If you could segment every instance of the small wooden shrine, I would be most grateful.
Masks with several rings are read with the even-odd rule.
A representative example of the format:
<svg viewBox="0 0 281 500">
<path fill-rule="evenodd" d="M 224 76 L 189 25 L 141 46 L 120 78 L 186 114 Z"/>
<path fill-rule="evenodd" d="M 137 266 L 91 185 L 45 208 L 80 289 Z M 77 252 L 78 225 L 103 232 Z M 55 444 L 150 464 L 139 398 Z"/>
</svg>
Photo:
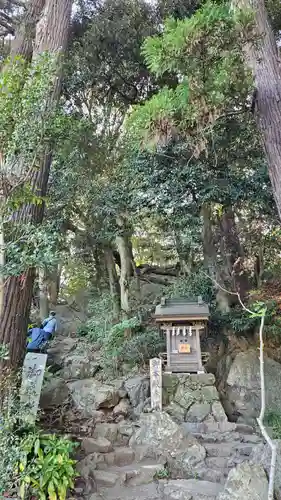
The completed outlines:
<svg viewBox="0 0 281 500">
<path fill-rule="evenodd" d="M 154 318 L 157 324 L 159 324 L 161 331 L 165 334 L 167 350 L 166 357 L 167 361 L 166 370 L 168 372 L 196 373 L 205 371 L 203 369 L 200 340 L 200 335 L 205 329 L 209 316 L 209 309 L 208 305 L 204 303 L 200 296 L 197 301 L 191 301 L 187 299 L 169 299 L 163 298 L 158 306 L 156 306 Z"/>
</svg>

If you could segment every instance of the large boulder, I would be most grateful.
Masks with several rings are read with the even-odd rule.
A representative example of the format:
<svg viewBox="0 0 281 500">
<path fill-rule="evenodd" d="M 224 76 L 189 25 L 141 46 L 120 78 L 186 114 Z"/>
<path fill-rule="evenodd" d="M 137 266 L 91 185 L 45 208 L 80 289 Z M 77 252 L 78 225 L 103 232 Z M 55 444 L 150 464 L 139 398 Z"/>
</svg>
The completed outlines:
<svg viewBox="0 0 281 500">
<path fill-rule="evenodd" d="M 138 458 L 157 458 L 161 457 L 168 465 L 170 472 L 173 478 L 182 477 L 193 477 L 195 465 L 202 464 L 206 456 L 205 448 L 193 437 L 185 434 L 184 430 L 165 412 L 154 412 L 147 414 L 141 414 L 138 426 L 129 443 L 131 447 L 141 449 L 143 454 Z"/>
<path fill-rule="evenodd" d="M 130 402 L 134 408 L 144 406 L 145 402 L 150 394 L 150 382 L 149 377 L 145 376 L 136 376 L 125 381 L 125 389 L 128 395 Z"/>
<path fill-rule="evenodd" d="M 57 336 L 51 344 L 50 348 L 48 350 L 48 354 L 54 363 L 63 364 L 66 357 L 72 353 L 77 348 L 78 342 L 77 338 L 65 337 Z"/>
<path fill-rule="evenodd" d="M 250 461 L 257 464 L 261 465 L 266 471 L 268 476 L 270 471 L 271 462 L 271 458 L 272 452 L 270 447 L 266 444 L 261 443 L 256 446 L 253 450 L 250 456 Z M 274 489 L 276 500 L 281 500 L 281 440 L 276 440 L 275 442 L 277 446 L 277 454 L 275 474 Z"/>
<path fill-rule="evenodd" d="M 191 478 L 204 467 L 204 461 L 206 457 L 206 450 L 194 437 L 190 437 L 182 443 L 182 447 L 172 452 L 167 455 L 167 462 L 171 477 L 176 478 Z M 198 471 L 196 470 L 198 465 Z"/>
<path fill-rule="evenodd" d="M 97 410 L 103 408 L 112 408 L 118 404 L 120 400 L 120 395 L 118 390 L 113 386 L 101 383 L 91 378 L 90 379 L 78 380 L 67 384 L 73 401 L 77 409 L 81 411 L 86 416 L 90 416 Z"/>
<path fill-rule="evenodd" d="M 100 366 L 98 362 L 86 355 L 80 354 L 81 355 L 74 354 L 67 356 L 64 360 L 64 365 L 60 373 L 61 377 L 67 380 L 74 379 L 86 379 L 94 376 L 97 371 L 98 371 Z"/>
<path fill-rule="evenodd" d="M 259 415 L 261 402 L 260 393 L 260 370 L 258 350 L 248 350 L 248 351 L 237 354 L 230 369 L 227 380 L 227 396 L 233 410 L 233 414 L 240 415 L 246 421 L 250 421 L 250 419 L 254 419 Z M 279 381 L 281 376 L 281 365 L 272 359 L 265 357 L 264 364 L 266 391 L 266 404 L 267 410 L 281 413 L 281 394 Z"/>
<path fill-rule="evenodd" d="M 54 376 L 44 384 L 42 390 L 40 400 L 40 407 L 44 410 L 60 406 L 67 402 L 70 396 L 68 387 L 66 383 L 62 378 L 58 378 Z"/>
<path fill-rule="evenodd" d="M 145 413 L 141 414 L 138 422 L 138 426 L 135 431 L 135 432 L 130 441 L 130 446 L 148 446 L 155 450 L 155 452 L 160 451 L 170 451 L 180 449 L 184 439 L 184 433 L 180 426 L 172 420 L 172 418 L 165 412 L 153 412 L 151 413 Z"/>
<path fill-rule="evenodd" d="M 247 462 L 245 462 L 230 471 L 225 487 L 222 493 L 219 493 L 218 500 L 267 500 L 268 496 L 268 481 L 264 470 L 261 466 Z"/>
</svg>

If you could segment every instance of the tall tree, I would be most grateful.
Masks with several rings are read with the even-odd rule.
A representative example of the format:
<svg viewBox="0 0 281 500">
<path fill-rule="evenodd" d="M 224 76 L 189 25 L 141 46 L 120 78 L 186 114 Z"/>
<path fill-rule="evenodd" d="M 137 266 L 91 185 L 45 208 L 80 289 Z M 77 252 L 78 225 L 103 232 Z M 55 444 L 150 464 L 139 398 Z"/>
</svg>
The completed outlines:
<svg viewBox="0 0 281 500">
<path fill-rule="evenodd" d="M 40 19 L 36 26 L 36 33 L 32 57 L 33 61 L 42 54 L 46 53 L 56 61 L 57 70 L 52 79 L 52 84 L 44 105 L 51 111 L 55 109 L 59 98 L 62 72 L 62 57 L 67 45 L 71 14 L 72 0 L 46 0 Z M 9 345 L 9 358 L 11 367 L 16 367 L 21 360 L 24 352 L 27 325 L 30 308 L 35 274 L 33 269 L 28 269 L 22 277 L 12 276 L 6 281 L 5 288 L 4 306 L 1 318 L 0 329 L 0 342 Z M 42 137 L 43 142 L 36 167 L 29 167 L 26 181 L 35 197 L 42 197 L 46 196 L 52 154 L 50 143 L 45 146 L 46 138 Z M 37 224 L 42 222 L 43 214 L 43 204 L 28 202 L 14 215 L 16 223 L 27 223 Z M 39 0 L 35 0 L 29 4 L 30 13 L 38 4 Z M 25 51 L 22 56 L 28 55 Z M 21 36 L 22 30 L 20 30 L 19 38 Z M 21 47 L 27 47 L 23 43 Z M 25 20 L 29 19 L 28 15 Z"/>
<path fill-rule="evenodd" d="M 254 96 L 254 105 L 257 122 L 263 141 L 264 148 L 268 162 L 269 173 L 273 189 L 274 196 L 279 214 L 281 219 L 281 80 L 280 55 L 276 40 L 269 19 L 264 0 L 233 0 L 233 6 L 243 9 L 250 9 L 253 13 L 255 24 L 255 31 L 258 38 L 254 43 L 248 43 L 245 48 L 246 60 L 254 75 L 256 88 Z"/>
</svg>

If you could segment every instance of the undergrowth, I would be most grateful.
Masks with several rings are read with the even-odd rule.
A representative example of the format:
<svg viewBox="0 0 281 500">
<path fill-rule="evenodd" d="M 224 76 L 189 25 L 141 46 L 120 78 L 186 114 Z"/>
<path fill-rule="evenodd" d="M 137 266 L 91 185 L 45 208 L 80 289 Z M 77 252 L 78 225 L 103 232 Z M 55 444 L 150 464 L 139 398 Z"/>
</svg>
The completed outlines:
<svg viewBox="0 0 281 500">
<path fill-rule="evenodd" d="M 134 317 L 113 325 L 108 325 L 107 328 L 97 328 L 98 322 L 96 319 L 90 321 L 80 329 L 78 333 L 83 336 L 96 343 L 100 349 L 103 369 L 106 371 L 118 371 L 122 370 L 122 366 L 132 367 L 135 365 L 141 366 L 148 362 L 149 359 L 159 355 L 159 353 L 165 351 L 165 343 L 164 339 L 158 330 L 149 326 L 144 326 L 139 318 Z"/>
<path fill-rule="evenodd" d="M 266 416 L 265 417 L 265 421 L 266 425 L 272 429 L 272 435 L 273 439 L 281 439 L 281 414 L 277 412 L 267 412 Z"/>
<path fill-rule="evenodd" d="M 14 496 L 23 499 L 37 498 L 41 500 L 65 500 L 68 489 L 73 487 L 73 481 L 76 476 L 75 465 L 72 455 L 76 444 L 65 438 L 55 435 L 43 435 L 35 425 L 27 420 L 28 408 L 21 403 L 19 393 L 19 382 L 18 377 L 7 377 L 1 380 L 0 435 L 0 499 L 5 494 L 10 497 Z"/>
</svg>

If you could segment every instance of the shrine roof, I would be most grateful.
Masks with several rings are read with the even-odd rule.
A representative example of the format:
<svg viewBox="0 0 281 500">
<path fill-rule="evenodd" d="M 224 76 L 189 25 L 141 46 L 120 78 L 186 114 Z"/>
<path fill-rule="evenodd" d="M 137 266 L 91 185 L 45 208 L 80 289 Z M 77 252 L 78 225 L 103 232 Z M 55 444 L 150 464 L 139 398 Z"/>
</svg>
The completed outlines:
<svg viewBox="0 0 281 500">
<path fill-rule="evenodd" d="M 201 319 L 209 317 L 209 306 L 200 299 L 196 300 L 192 300 L 185 298 L 180 298 L 176 299 L 162 299 L 161 304 L 156 306 L 154 316 L 156 320 L 167 318 L 167 317 L 172 318 L 189 318 L 187 317 Z"/>
</svg>

